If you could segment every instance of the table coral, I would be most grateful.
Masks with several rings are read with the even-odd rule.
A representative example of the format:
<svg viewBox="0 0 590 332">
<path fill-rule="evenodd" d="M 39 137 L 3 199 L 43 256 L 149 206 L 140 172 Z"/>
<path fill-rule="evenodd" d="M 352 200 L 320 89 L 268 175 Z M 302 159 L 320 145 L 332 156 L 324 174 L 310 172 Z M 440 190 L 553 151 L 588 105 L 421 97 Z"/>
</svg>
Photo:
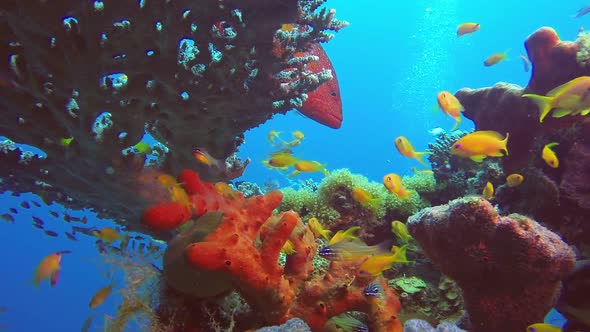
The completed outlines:
<svg viewBox="0 0 590 332">
<path fill-rule="evenodd" d="M 2 189 L 42 193 L 47 200 L 56 200 L 72 208 L 93 207 L 102 216 L 108 216 L 134 229 L 141 210 L 154 202 L 137 192 L 149 190 L 139 174 L 145 166 L 153 166 L 166 173 L 175 173 L 186 167 L 197 169 L 206 176 L 212 169 L 197 163 L 190 152 L 197 146 L 222 161 L 231 156 L 242 142 L 244 132 L 264 122 L 274 115 L 301 106 L 308 94 L 335 76 L 331 70 L 307 70 L 318 57 L 299 55 L 327 40 L 348 23 L 335 19 L 335 11 L 322 8 L 323 0 L 253 1 L 249 0 L 113 1 L 7 1 L 0 3 L 0 70 L 3 74 L 0 96 L 0 133 L 17 143 L 35 146 L 46 153 L 47 158 L 37 158 L 18 150 L 2 153 Z M 226 174 L 208 174 L 211 178 L 226 179 L 240 175 L 245 165 L 234 158 L 227 160 Z M 132 148 L 147 132 L 159 142 L 146 155 Z M 309 29 L 287 35 L 281 33 L 281 25 L 295 22 Z M 272 52 L 278 42 L 286 50 L 280 58 Z M 289 88 L 285 89 L 283 83 L 284 76 L 289 76 Z"/>
<path fill-rule="evenodd" d="M 313 275 L 313 260 L 317 247 L 314 236 L 310 230 L 292 210 L 273 215 L 273 210 L 281 203 L 282 195 L 280 191 L 270 192 L 263 196 L 254 196 L 247 199 L 237 192 L 230 196 L 219 194 L 213 184 L 202 181 L 197 173 L 185 169 L 177 179 L 190 198 L 192 215 L 201 217 L 195 223 L 188 222 L 188 218 L 180 223 L 170 223 L 167 216 L 151 212 L 169 204 L 164 202 L 148 208 L 144 214 L 143 222 L 150 227 L 161 229 L 174 229 L 182 223 L 180 234 L 170 242 L 164 257 L 164 276 L 169 286 L 190 296 L 211 297 L 237 289 L 265 323 L 280 323 L 294 317 L 300 317 L 314 330 L 320 330 L 331 317 L 352 310 L 363 311 L 369 315 L 369 324 L 374 331 L 401 331 L 401 323 L 396 316 L 401 306 L 394 292 L 388 288 L 383 278 L 379 277 L 374 281 L 382 284 L 384 292 L 378 300 L 364 295 L 364 288 L 374 280 L 357 276 L 362 261 L 344 262 L 332 262 L 326 274 Z M 287 256 L 284 269 L 278 263 L 279 252 L 288 239 L 293 243 L 296 252 Z M 179 206 L 184 211 L 187 207 Z"/>
<path fill-rule="evenodd" d="M 558 236 L 529 218 L 514 214 L 502 218 L 487 200 L 474 197 L 469 197 L 453 201 L 446 205 L 426 209 L 411 217 L 408 223 L 408 228 L 430 259 L 440 268 L 442 272 L 455 280 L 462 289 L 466 308 L 472 325 L 470 331 L 478 332 L 499 331 L 524 331 L 529 324 L 541 321 L 555 303 L 561 286 L 560 280 L 573 270 L 576 255 Z"/>
</svg>

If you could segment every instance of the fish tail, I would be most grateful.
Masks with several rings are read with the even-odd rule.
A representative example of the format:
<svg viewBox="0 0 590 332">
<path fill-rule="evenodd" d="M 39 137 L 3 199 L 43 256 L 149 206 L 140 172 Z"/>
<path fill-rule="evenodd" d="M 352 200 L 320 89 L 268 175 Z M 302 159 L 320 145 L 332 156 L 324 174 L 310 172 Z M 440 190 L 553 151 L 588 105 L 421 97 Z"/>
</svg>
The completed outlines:
<svg viewBox="0 0 590 332">
<path fill-rule="evenodd" d="M 539 110 L 540 118 L 540 122 L 543 122 L 543 120 L 548 114 L 552 108 L 553 97 L 550 97 L 533 94 L 523 94 L 522 97 L 525 97 L 530 99 L 538 106 Z"/>
<path fill-rule="evenodd" d="M 426 166 L 430 166 L 422 159 L 424 155 L 427 155 L 431 153 L 427 152 L 416 152 L 415 155 L 415 159 L 423 165 Z"/>
<path fill-rule="evenodd" d="M 461 117 L 460 116 L 455 119 L 456 121 L 454 127 L 450 130 L 452 131 L 456 130 L 458 127 L 461 121 Z"/>
<path fill-rule="evenodd" d="M 505 139 L 501 141 L 502 145 L 502 149 L 505 151 L 505 155 L 508 156 L 509 154 L 507 148 L 507 144 L 509 136 L 509 134 L 507 131 Z"/>
</svg>

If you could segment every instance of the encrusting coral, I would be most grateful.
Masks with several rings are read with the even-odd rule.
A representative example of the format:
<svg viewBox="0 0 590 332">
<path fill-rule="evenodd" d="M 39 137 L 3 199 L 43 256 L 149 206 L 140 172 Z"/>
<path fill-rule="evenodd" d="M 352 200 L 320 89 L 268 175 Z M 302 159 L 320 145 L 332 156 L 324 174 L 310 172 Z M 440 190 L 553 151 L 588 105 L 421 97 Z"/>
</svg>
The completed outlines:
<svg viewBox="0 0 590 332">
<path fill-rule="evenodd" d="M 143 221 L 147 226 L 162 230 L 172 230 L 182 225 L 179 235 L 171 241 L 164 257 L 164 276 L 169 286 L 189 296 L 210 297 L 237 289 L 257 314 L 268 324 L 284 322 L 293 317 L 301 317 L 313 330 L 319 330 L 333 316 L 352 310 L 367 312 L 371 329 L 375 331 L 401 331 L 401 323 L 397 317 L 400 305 L 394 291 L 388 288 L 383 277 L 371 278 L 356 277 L 362 261 L 334 261 L 324 275 L 313 275 L 313 260 L 317 246 L 313 233 L 292 210 L 273 215 L 273 210 L 281 203 L 282 195 L 280 191 L 272 191 L 263 196 L 256 196 L 246 199 L 238 191 L 228 196 L 218 193 L 213 184 L 202 181 L 197 173 L 185 169 L 177 179 L 190 198 L 190 207 L 164 202 L 148 208 L 144 214 Z M 284 268 L 278 264 L 279 253 L 287 240 L 291 241 L 295 250 L 293 254 L 287 256 Z M 364 290 L 372 282 L 379 282 L 384 292 L 378 297 L 366 296 Z M 195 222 L 184 225 L 192 216 L 202 216 Z M 175 219 L 168 216 L 174 209 L 179 210 Z"/>
<path fill-rule="evenodd" d="M 333 33 L 348 24 L 335 18 L 335 11 L 322 8 L 323 0 L 251 1 L 247 0 L 151 1 L 17 1 L 7 0 L 0 3 L 0 70 L 3 74 L 0 96 L 0 134 L 19 144 L 26 144 L 40 148 L 47 158 L 33 157 L 19 149 L 2 152 L 2 187 L 17 191 L 42 193 L 47 200 L 55 200 L 72 208 L 93 207 L 99 214 L 125 222 L 129 228 L 136 228 L 141 210 L 153 202 L 137 193 L 145 189 L 138 173 L 146 166 L 156 166 L 161 172 L 175 173 L 184 168 L 198 169 L 206 176 L 217 179 L 234 177 L 242 173 L 244 165 L 235 158 L 228 160 L 227 174 L 219 174 L 198 163 L 191 154 L 192 148 L 201 148 L 222 162 L 233 154 L 242 142 L 244 131 L 257 126 L 275 115 L 300 106 L 308 95 L 335 76 L 330 69 L 316 70 L 311 68 L 317 56 L 299 56 L 333 37 Z M 160 143 L 150 151 L 132 149 L 147 132 Z M 298 23 L 303 27 L 287 34 L 281 30 L 282 24 Z M 279 58 L 272 52 L 278 47 L 285 49 Z"/>
<path fill-rule="evenodd" d="M 471 324 L 469 331 L 480 332 L 503 331 L 524 331 L 528 325 L 542 321 L 545 315 L 555 303 L 560 292 L 561 280 L 573 270 L 576 256 L 566 243 L 556 234 L 543 227 L 533 220 L 517 214 L 501 217 L 488 201 L 475 197 L 468 197 L 452 201 L 447 205 L 425 209 L 408 220 L 408 228 L 412 235 L 420 244 L 427 256 L 447 275 L 457 282 L 462 290 L 466 308 Z"/>
</svg>

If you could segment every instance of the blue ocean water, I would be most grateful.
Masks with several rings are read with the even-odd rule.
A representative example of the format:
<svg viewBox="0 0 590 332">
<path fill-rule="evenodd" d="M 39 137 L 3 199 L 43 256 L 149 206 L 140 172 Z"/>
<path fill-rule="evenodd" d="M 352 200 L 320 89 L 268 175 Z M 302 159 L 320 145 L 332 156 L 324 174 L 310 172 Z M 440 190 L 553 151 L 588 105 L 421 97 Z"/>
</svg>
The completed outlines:
<svg viewBox="0 0 590 332">
<path fill-rule="evenodd" d="M 463 87 L 480 88 L 502 81 L 525 85 L 531 73 L 525 73 L 519 55 L 524 52 L 524 39 L 541 26 L 550 26 L 556 29 L 563 40 L 574 40 L 580 27 L 590 24 L 590 16 L 577 19 L 571 17 L 586 2 L 573 0 L 558 4 L 551 0 L 524 1 L 502 0 L 491 2 L 456 0 L 424 1 L 373 1 L 366 5 L 359 1 L 331 0 L 326 5 L 337 9 L 337 16 L 352 23 L 336 35 L 334 40 L 324 46 L 337 72 L 344 109 L 344 121 L 341 129 L 335 130 L 322 126 L 294 112 L 279 116 L 246 133 L 246 140 L 239 153 L 243 157 L 250 157 L 253 161 L 239 180 L 256 182 L 261 185 L 270 180 L 278 181 L 284 186 L 294 182 L 281 173 L 267 169 L 261 162 L 272 149 L 266 137 L 270 130 L 281 131 L 286 140 L 295 129 L 305 132 L 305 140 L 295 149 L 296 155 L 326 163 L 329 169 L 347 168 L 380 183 L 383 175 L 389 173 L 410 174 L 412 167 L 421 165 L 398 155 L 392 140 L 399 135 L 407 136 L 419 152 L 425 150 L 433 137 L 427 132 L 435 127 L 452 128 L 454 121 L 433 108 L 436 104 L 435 94 L 441 90 L 455 91 Z M 88 309 L 88 302 L 95 292 L 109 283 L 113 273 L 97 250 L 92 237 L 80 236 L 77 242 L 46 236 L 41 230 L 31 227 L 31 216 L 43 218 L 49 229 L 63 233 L 68 227 L 60 218 L 53 218 L 46 207 L 23 209 L 18 206 L 24 200 L 40 200 L 28 194 L 18 197 L 5 193 L 0 196 L 0 214 L 6 213 L 11 206 L 19 209 L 15 224 L 0 222 L 0 259 L 3 263 L 0 285 L 0 306 L 7 310 L 0 313 L 0 331 L 78 331 L 89 314 L 95 312 L 97 319 L 90 331 L 98 330 L 104 315 L 114 315 L 121 298 L 116 294 L 106 299 L 105 304 L 93 310 Z M 72 254 L 63 256 L 61 278 L 53 289 L 45 282 L 39 289 L 27 283 L 32 279 L 34 268 L 44 256 L 59 250 L 72 250 Z M 482 29 L 476 33 L 457 39 L 455 32 L 458 24 L 467 21 L 480 22 Z M 483 60 L 493 53 L 507 51 L 510 59 L 498 65 L 487 68 L 482 65 Z M 109 225 L 109 221 L 96 221 L 91 211 L 70 213 L 90 216 L 89 225 Z M 465 118 L 459 129 L 472 130 L 474 125 Z M 299 175 L 299 178 L 321 180 L 322 174 Z M 62 207 L 54 206 L 50 209 L 63 211 Z"/>
</svg>

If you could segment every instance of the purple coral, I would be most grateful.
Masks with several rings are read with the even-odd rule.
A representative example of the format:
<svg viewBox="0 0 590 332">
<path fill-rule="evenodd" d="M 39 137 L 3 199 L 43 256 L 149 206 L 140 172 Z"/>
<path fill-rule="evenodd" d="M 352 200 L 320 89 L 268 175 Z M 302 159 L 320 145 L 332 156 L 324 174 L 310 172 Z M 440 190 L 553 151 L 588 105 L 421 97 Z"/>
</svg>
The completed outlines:
<svg viewBox="0 0 590 332">
<path fill-rule="evenodd" d="M 555 303 L 559 293 L 562 278 L 572 271 L 575 261 L 575 255 L 559 236 L 529 218 L 514 213 L 502 218 L 488 201 L 475 197 L 468 197 L 452 201 L 447 205 L 425 209 L 408 220 L 408 228 L 412 235 L 419 243 L 427 255 L 440 269 L 444 273 L 456 281 L 462 289 L 466 308 L 473 327 L 469 331 L 480 332 L 503 331 L 524 331 L 529 324 L 542 321 L 544 316 Z"/>
</svg>

